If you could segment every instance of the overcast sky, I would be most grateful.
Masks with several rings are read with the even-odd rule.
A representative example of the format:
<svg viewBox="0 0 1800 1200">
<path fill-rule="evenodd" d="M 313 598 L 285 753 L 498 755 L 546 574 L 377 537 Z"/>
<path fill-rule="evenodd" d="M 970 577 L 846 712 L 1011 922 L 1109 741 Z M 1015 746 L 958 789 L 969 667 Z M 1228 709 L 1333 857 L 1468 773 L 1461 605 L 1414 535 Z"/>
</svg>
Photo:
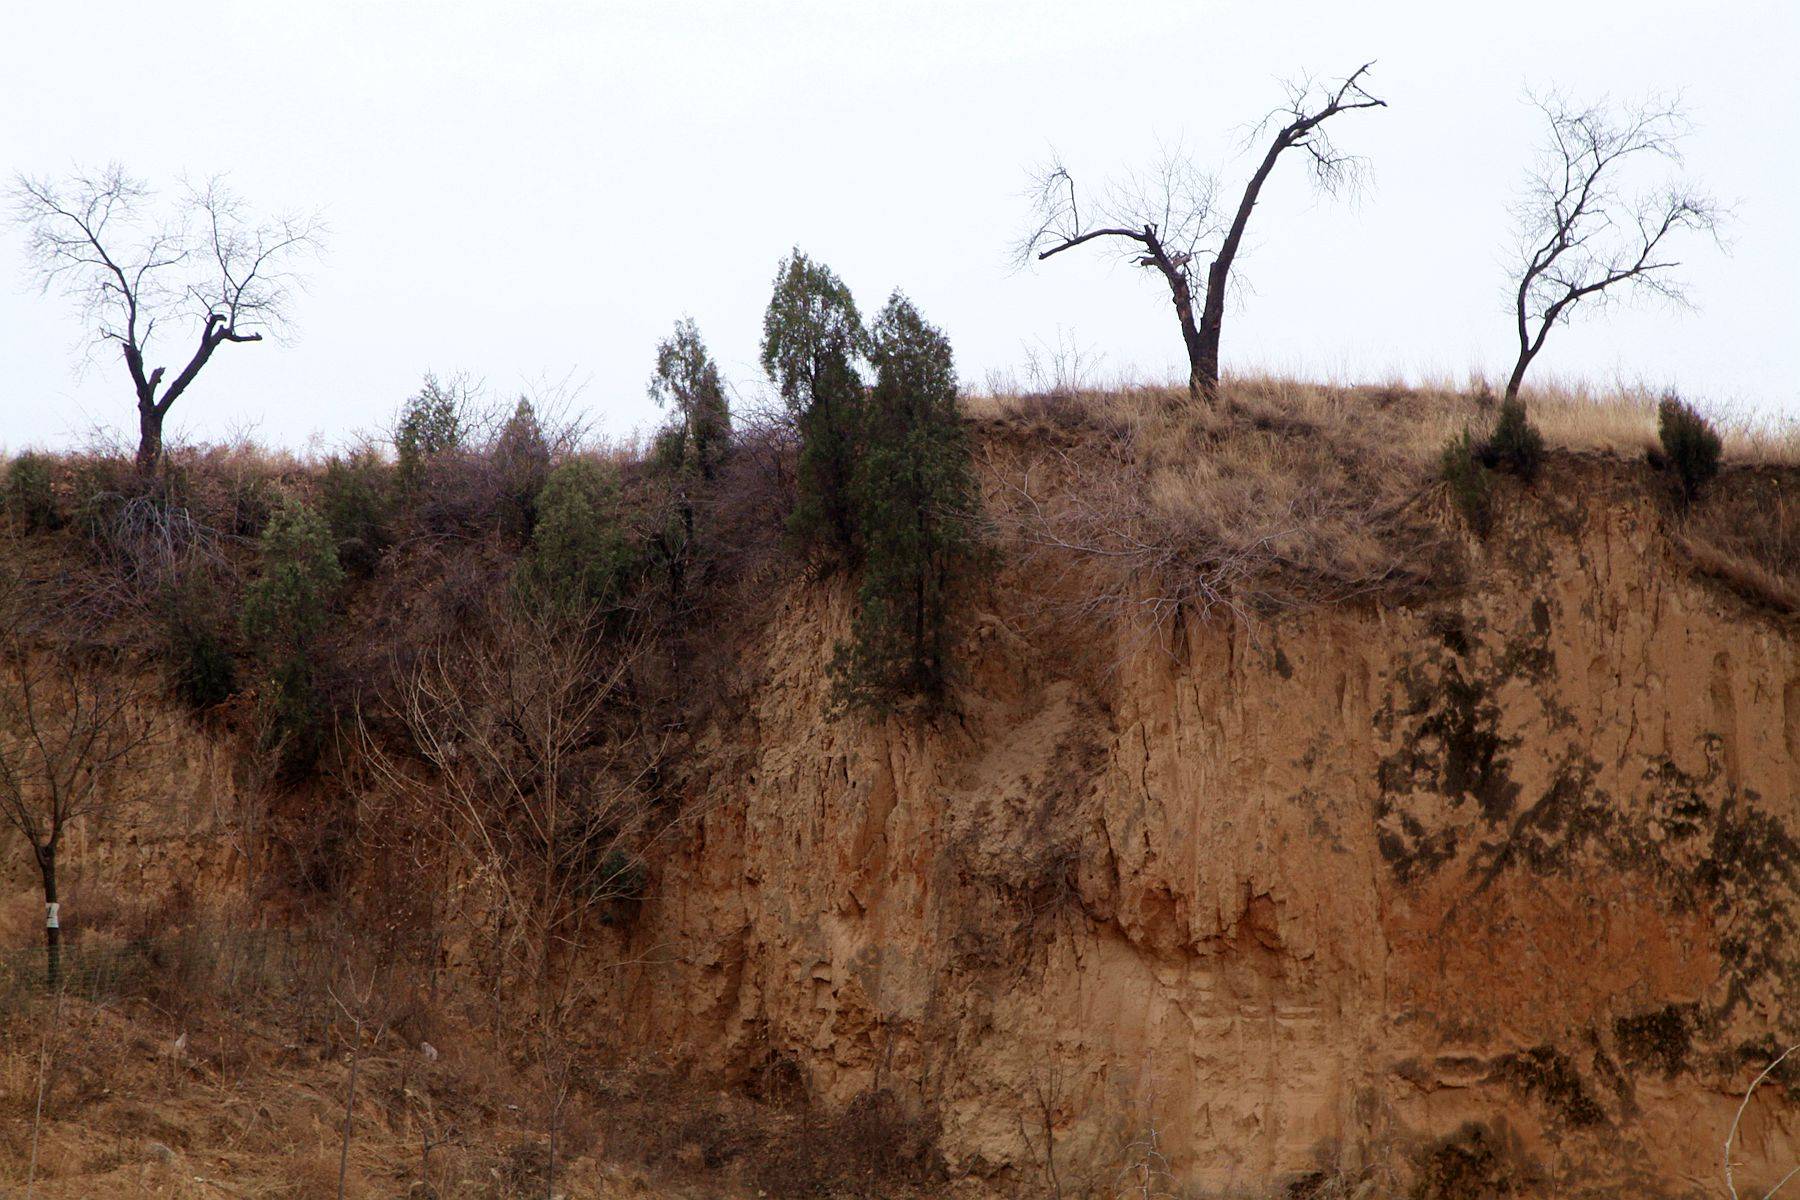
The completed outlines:
<svg viewBox="0 0 1800 1200">
<path fill-rule="evenodd" d="M 269 208 L 321 209 L 332 230 L 287 344 L 226 346 L 170 416 L 173 434 L 199 440 L 242 430 L 295 447 L 384 426 L 425 370 L 471 372 L 502 397 L 568 379 L 604 430 L 622 435 L 657 418 L 643 391 L 659 336 L 691 314 L 741 393 L 759 389 L 759 322 L 778 259 L 795 243 L 839 271 L 871 314 L 897 285 L 952 337 L 963 378 L 974 385 L 1060 339 L 1100 356 L 1103 370 L 1165 375 L 1183 360 L 1166 293 L 1144 273 L 1080 251 L 1014 274 L 1005 254 L 1025 220 L 1025 171 L 1052 147 L 1095 182 L 1178 138 L 1220 172 L 1233 202 L 1246 172 L 1245 129 L 1281 98 L 1279 80 L 1303 72 L 1337 76 L 1375 58 L 1371 86 L 1391 107 L 1336 118 L 1336 140 L 1372 160 L 1373 184 L 1356 205 L 1316 198 L 1297 158 L 1276 170 L 1239 264 L 1250 287 L 1226 320 L 1224 365 L 1347 380 L 1506 370 L 1513 354 L 1506 293 L 1507 210 L 1540 129 L 1521 89 L 1557 85 L 1586 98 L 1682 89 L 1695 119 L 1687 171 L 1735 210 L 1728 250 L 1686 245 L 1696 311 L 1612 310 L 1555 333 L 1536 370 L 1597 381 L 1673 385 L 1703 401 L 1800 416 L 1800 4 L 1582 0 L 1578 3 L 999 3 L 689 2 L 176 4 L 0 1 L 0 171 L 47 175 L 113 160 L 159 184 L 224 171 L 237 191 Z M 94 426 L 132 427 L 130 388 L 114 353 L 84 361 L 77 314 L 27 280 L 20 233 L 0 231 L 0 445 L 68 445 Z"/>
</svg>

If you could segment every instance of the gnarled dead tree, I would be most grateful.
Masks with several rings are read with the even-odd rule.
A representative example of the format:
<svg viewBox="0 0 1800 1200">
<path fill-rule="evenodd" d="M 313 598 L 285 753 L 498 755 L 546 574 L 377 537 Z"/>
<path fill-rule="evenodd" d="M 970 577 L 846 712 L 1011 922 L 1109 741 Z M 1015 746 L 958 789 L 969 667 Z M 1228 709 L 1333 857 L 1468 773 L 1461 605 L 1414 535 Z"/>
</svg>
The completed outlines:
<svg viewBox="0 0 1800 1200">
<path fill-rule="evenodd" d="M 1190 395 L 1210 401 L 1217 399 L 1220 344 L 1227 290 L 1249 220 L 1263 188 L 1284 152 L 1297 149 L 1306 153 L 1318 186 L 1330 195 L 1357 181 L 1363 161 L 1336 148 L 1324 124 L 1346 111 L 1386 106 L 1363 86 L 1372 64 L 1364 64 L 1334 88 L 1318 88 L 1310 81 L 1289 84 L 1287 102 L 1264 119 L 1254 137 L 1274 127 L 1275 132 L 1228 219 L 1216 209 L 1217 179 L 1194 166 L 1177 146 L 1148 176 L 1129 176 L 1086 212 L 1073 174 L 1057 159 L 1037 174 L 1033 186 L 1035 226 L 1017 248 L 1020 264 L 1043 259 L 1099 238 L 1126 241 L 1126 255 L 1141 267 L 1155 269 L 1167 283 L 1190 363 Z M 1194 297 L 1199 260 L 1209 258 L 1198 314 Z"/>
<path fill-rule="evenodd" d="M 1628 175 L 1653 163 L 1680 164 L 1679 141 L 1688 129 L 1686 115 L 1678 101 L 1654 101 L 1616 112 L 1601 105 L 1578 107 L 1557 93 L 1531 98 L 1548 124 L 1549 134 L 1514 213 L 1519 259 L 1514 301 L 1518 354 L 1504 393 L 1507 400 L 1516 398 L 1526 372 L 1555 326 L 1585 302 L 1599 303 L 1628 291 L 1656 296 L 1683 306 L 1689 302 L 1684 287 L 1673 273 L 1680 264 L 1670 244 L 1686 232 L 1716 233 L 1723 214 L 1712 200 L 1677 181 L 1639 190 L 1628 190 Z"/>
<path fill-rule="evenodd" d="M 298 259 L 319 249 L 324 231 L 318 220 L 293 215 L 259 220 L 219 179 L 188 190 L 174 205 L 154 212 L 151 188 L 115 164 L 95 173 L 78 173 L 62 180 L 18 176 L 12 190 L 13 220 L 29 232 L 28 257 L 44 290 L 58 285 L 78 304 L 97 344 L 117 343 L 130 376 L 139 418 L 138 468 L 147 475 L 161 457 L 165 416 L 222 344 L 258 342 L 283 328 L 298 278 L 293 269 Z M 192 346 L 176 373 L 165 382 L 166 367 L 149 365 L 158 331 L 186 334 Z"/>
</svg>

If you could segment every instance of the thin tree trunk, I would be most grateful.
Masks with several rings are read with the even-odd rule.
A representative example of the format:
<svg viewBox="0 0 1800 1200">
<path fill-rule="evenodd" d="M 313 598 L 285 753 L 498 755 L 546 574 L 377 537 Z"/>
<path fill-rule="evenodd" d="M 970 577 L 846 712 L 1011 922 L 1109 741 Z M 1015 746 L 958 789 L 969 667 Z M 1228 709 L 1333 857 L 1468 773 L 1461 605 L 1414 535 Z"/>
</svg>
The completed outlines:
<svg viewBox="0 0 1800 1200">
<path fill-rule="evenodd" d="M 354 1021 L 352 1052 L 343 1125 L 337 1186 L 337 1200 L 343 1200 L 346 1188 L 348 1156 L 352 1137 L 354 1101 L 360 1062 L 360 1044 L 363 1021 L 360 1015 Z"/>
<path fill-rule="evenodd" d="M 56 856 L 57 848 L 53 841 L 38 852 L 45 904 L 46 984 L 53 993 L 60 987 L 62 979 L 60 918 L 56 908 L 58 901 Z"/>
</svg>

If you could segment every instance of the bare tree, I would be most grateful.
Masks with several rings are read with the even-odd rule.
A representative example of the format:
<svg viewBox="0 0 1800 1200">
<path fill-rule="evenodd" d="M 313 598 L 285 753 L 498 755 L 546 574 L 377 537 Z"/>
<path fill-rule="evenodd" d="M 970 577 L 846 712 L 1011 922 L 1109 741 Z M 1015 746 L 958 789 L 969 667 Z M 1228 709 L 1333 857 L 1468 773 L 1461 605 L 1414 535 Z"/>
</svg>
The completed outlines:
<svg viewBox="0 0 1800 1200">
<path fill-rule="evenodd" d="M 566 1035 L 572 973 L 557 966 L 580 954 L 598 916 L 639 889 L 649 813 L 639 789 L 662 758 L 661 739 L 631 713 L 628 683 L 644 643 L 634 635 L 601 640 L 591 621 L 555 608 L 498 604 L 480 630 L 425 651 L 402 682 L 392 710 L 433 772 L 424 778 L 389 756 L 366 733 L 362 742 L 379 775 L 392 787 L 448 803 L 459 846 L 501 897 L 499 916 L 526 935 L 534 1001 L 529 1016 L 532 1047 L 543 1075 L 553 1182 L 558 1135 L 572 1068 Z"/>
<path fill-rule="evenodd" d="M 66 830 L 78 820 L 101 816 L 117 802 L 109 774 L 152 738 L 153 726 L 137 712 L 135 695 L 119 681 L 116 665 L 92 659 L 65 645 L 51 649 L 32 647 L 16 623 L 0 635 L 0 819 L 19 832 L 29 845 L 41 878 L 45 905 L 46 979 L 53 990 L 61 980 L 61 935 L 58 892 L 58 855 Z"/>
<path fill-rule="evenodd" d="M 324 230 L 318 219 L 291 215 L 261 220 L 218 179 L 187 189 L 174 204 L 158 210 L 150 187 L 115 164 L 95 173 L 80 172 L 59 180 L 18 175 L 11 193 L 14 222 L 29 231 L 28 256 L 43 289 L 59 286 L 77 303 L 97 345 L 117 343 L 131 380 L 139 418 L 138 467 L 152 473 L 162 453 L 164 417 L 223 343 L 255 343 L 285 327 L 290 300 L 300 281 L 294 269 L 298 259 L 320 248 Z M 192 346 L 175 375 L 165 382 L 166 367 L 148 365 L 157 333 L 185 334 Z"/>
<path fill-rule="evenodd" d="M 1600 303 L 1627 291 L 1656 296 L 1683 306 L 1689 302 L 1669 243 L 1689 231 L 1716 235 L 1723 215 L 1715 202 L 1678 181 L 1640 190 L 1628 190 L 1626 176 L 1639 166 L 1681 163 L 1679 143 L 1689 126 L 1679 100 L 1654 100 L 1615 112 L 1600 104 L 1580 108 L 1558 93 L 1530 97 L 1548 124 L 1549 134 L 1513 214 L 1518 238 L 1517 282 L 1514 297 L 1518 354 L 1503 398 L 1515 400 L 1527 370 L 1542 348 L 1550 331 L 1585 301 Z"/>
<path fill-rule="evenodd" d="M 1288 100 L 1259 123 L 1252 137 L 1276 129 L 1228 221 L 1216 207 L 1218 179 L 1196 168 L 1179 146 L 1167 153 L 1149 176 L 1128 176 L 1087 212 L 1073 174 L 1057 159 L 1033 178 L 1034 227 L 1017 249 L 1020 263 L 1044 259 L 1095 239 L 1122 239 L 1130 244 L 1125 253 L 1136 265 L 1157 270 L 1169 289 L 1189 359 L 1191 396 L 1212 401 L 1217 397 L 1220 343 L 1226 295 L 1251 214 L 1281 155 L 1294 148 L 1306 152 L 1318 187 L 1330 195 L 1357 182 L 1363 162 L 1332 144 L 1324 123 L 1343 112 L 1386 105 L 1363 86 L 1372 63 L 1363 65 L 1333 88 L 1321 88 L 1306 80 L 1287 84 Z M 1197 315 L 1194 297 L 1199 260 L 1210 256 Z"/>
</svg>

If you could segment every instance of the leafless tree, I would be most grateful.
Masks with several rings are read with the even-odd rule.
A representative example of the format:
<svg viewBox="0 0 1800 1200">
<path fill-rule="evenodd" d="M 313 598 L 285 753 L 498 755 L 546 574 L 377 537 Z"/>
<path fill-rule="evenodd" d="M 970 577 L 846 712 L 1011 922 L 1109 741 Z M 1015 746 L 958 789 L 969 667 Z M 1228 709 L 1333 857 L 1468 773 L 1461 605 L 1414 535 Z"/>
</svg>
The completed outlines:
<svg viewBox="0 0 1800 1200">
<path fill-rule="evenodd" d="M 500 916 L 527 936 L 534 1003 L 528 1014 L 532 1049 L 543 1072 L 552 1179 L 561 1116 L 568 1093 L 571 1062 L 566 1038 L 572 973 L 557 966 L 580 954 L 599 916 L 638 888 L 649 813 L 640 789 L 662 757 L 661 738 L 631 714 L 628 683 L 644 642 L 634 635 L 598 638 L 589 620 L 558 610 L 499 603 L 481 629 L 426 651 L 403 679 L 392 710 L 432 772 L 424 778 L 386 754 L 366 732 L 362 742 L 379 775 L 391 786 L 447 801 L 461 850 L 501 897 Z"/>
<path fill-rule="evenodd" d="M 340 1134 L 340 1152 L 336 1188 L 336 1200 L 344 1200 L 348 1178 L 348 1159 L 354 1131 L 354 1106 L 363 1050 L 365 1029 L 374 1026 L 370 1046 L 379 1046 L 390 1019 L 390 996 L 385 987 L 387 973 L 380 962 L 359 971 L 355 961 L 355 942 L 346 935 L 338 949 L 338 970 L 340 978 L 328 986 L 328 994 L 352 1026 L 349 1069 L 346 1087 L 344 1113 Z"/>
<path fill-rule="evenodd" d="M 1165 280 L 1177 315 L 1190 365 L 1190 395 L 1212 401 L 1217 397 L 1220 343 L 1226 295 L 1248 223 L 1263 188 L 1284 152 L 1298 148 L 1308 157 L 1317 185 L 1329 195 L 1355 184 L 1362 173 L 1362 160 L 1337 149 L 1324 125 L 1341 112 L 1386 106 L 1364 87 L 1371 64 L 1364 64 L 1334 87 L 1318 87 L 1310 79 L 1287 84 L 1288 99 L 1257 126 L 1252 138 L 1276 130 L 1229 217 L 1217 208 L 1218 178 L 1197 168 L 1180 147 L 1167 151 L 1150 175 L 1126 177 L 1088 210 L 1073 175 L 1059 159 L 1039 171 L 1033 178 L 1034 226 L 1017 250 L 1021 264 L 1044 259 L 1098 238 L 1127 241 L 1126 256 L 1142 267 L 1155 269 Z M 1194 297 L 1199 261 L 1209 257 L 1198 314 Z"/>
<path fill-rule="evenodd" d="M 218 179 L 187 189 L 172 205 L 158 206 L 150 187 L 115 164 L 97 172 L 78 172 L 62 180 L 18 175 L 11 192 L 14 222 L 28 231 L 28 254 L 34 275 L 46 291 L 56 285 L 77 303 L 97 346 L 116 342 L 131 380 L 139 419 L 138 468 L 146 474 L 154 470 L 162 452 L 164 417 L 223 343 L 255 343 L 284 329 L 292 296 L 300 283 L 296 263 L 322 246 L 323 228 L 318 219 L 293 215 L 261 219 Z M 166 367 L 149 365 L 157 335 L 164 332 L 189 339 L 185 362 L 165 383 Z"/>
<path fill-rule="evenodd" d="M 1516 398 L 1524 377 L 1552 329 L 1585 302 L 1601 303 L 1630 291 L 1688 304 L 1671 243 L 1692 231 L 1716 236 L 1723 215 L 1716 202 L 1676 180 L 1640 189 L 1630 187 L 1629 176 L 1656 163 L 1680 165 L 1680 142 L 1689 125 L 1679 100 L 1654 100 L 1616 111 L 1602 103 L 1582 108 L 1558 93 L 1530 97 L 1548 125 L 1548 135 L 1513 214 L 1518 241 L 1517 281 L 1514 296 L 1518 355 L 1504 393 L 1508 401 Z"/>
<path fill-rule="evenodd" d="M 137 710 L 137 698 L 121 681 L 116 665 L 92 658 L 69 646 L 33 647 L 16 619 L 0 635 L 0 819 L 20 833 L 29 846 L 40 875 L 46 907 L 46 979 L 53 990 L 61 977 L 61 935 L 58 893 L 58 853 L 67 829 L 84 818 L 98 818 L 114 806 L 119 795 L 112 786 L 111 773 L 153 737 L 153 725 Z"/>
</svg>

